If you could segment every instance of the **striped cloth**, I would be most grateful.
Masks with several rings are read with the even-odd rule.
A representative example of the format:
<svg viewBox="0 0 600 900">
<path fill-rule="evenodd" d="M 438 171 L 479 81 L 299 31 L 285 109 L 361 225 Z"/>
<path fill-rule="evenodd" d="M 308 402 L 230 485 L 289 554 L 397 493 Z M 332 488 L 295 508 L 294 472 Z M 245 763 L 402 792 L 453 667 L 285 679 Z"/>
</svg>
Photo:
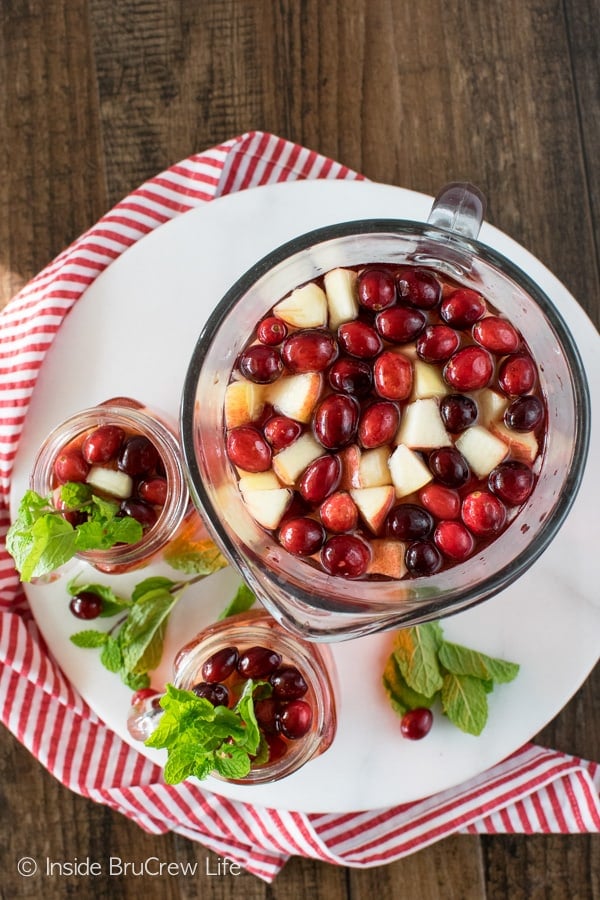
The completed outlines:
<svg viewBox="0 0 600 900">
<path fill-rule="evenodd" d="M 311 814 L 257 807 L 217 796 L 188 781 L 174 787 L 163 784 L 161 768 L 127 745 L 103 724 L 67 681 L 51 657 L 33 619 L 11 560 L 4 548 L 11 471 L 23 423 L 41 363 L 66 313 L 101 271 L 138 239 L 177 214 L 236 190 L 287 180 L 323 178 L 354 179 L 362 177 L 332 160 L 270 134 L 253 131 L 184 160 L 138 188 L 56 258 L 11 301 L 0 317 L 0 712 L 2 721 L 44 766 L 68 788 L 120 812 L 151 833 L 177 832 L 238 863 L 269 883 L 291 855 L 301 855 L 340 865 L 359 867 L 375 866 L 394 861 L 453 833 L 576 833 L 600 831 L 600 768 L 597 764 L 528 744 L 500 764 L 461 786 L 417 802 L 383 810 L 333 814 Z"/>
</svg>

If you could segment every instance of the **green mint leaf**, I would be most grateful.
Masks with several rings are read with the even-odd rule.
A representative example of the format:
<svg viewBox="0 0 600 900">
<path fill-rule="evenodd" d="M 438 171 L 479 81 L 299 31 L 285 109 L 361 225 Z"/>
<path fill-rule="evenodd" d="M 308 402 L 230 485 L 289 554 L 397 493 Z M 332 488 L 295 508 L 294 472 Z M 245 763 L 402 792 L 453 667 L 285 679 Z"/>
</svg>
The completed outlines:
<svg viewBox="0 0 600 900">
<path fill-rule="evenodd" d="M 84 630 L 74 634 L 70 638 L 71 642 L 76 646 L 82 648 L 96 648 L 103 647 L 107 642 L 109 638 L 108 634 L 104 632 L 96 630 Z"/>
<path fill-rule="evenodd" d="M 125 672 L 122 675 L 123 683 L 133 691 L 137 691 L 150 686 L 150 677 L 145 673 L 134 674 Z"/>
<path fill-rule="evenodd" d="M 124 666 L 127 671 L 139 673 L 144 656 L 147 652 L 151 652 L 154 660 L 159 659 L 162 649 L 163 626 L 179 597 L 161 588 L 145 593 L 131 608 L 128 617 L 119 634 L 119 640 L 123 656 Z M 152 642 L 155 646 L 150 651 Z"/>
<path fill-rule="evenodd" d="M 397 633 L 394 644 L 394 656 L 403 677 L 409 687 L 426 697 L 432 697 L 442 688 L 442 676 L 438 663 L 438 650 L 442 640 L 442 631 L 437 621 L 403 629 Z"/>
<path fill-rule="evenodd" d="M 177 747 L 170 751 L 163 772 L 164 781 L 168 784 L 176 784 L 182 781 L 198 772 L 201 778 L 206 777 L 210 772 L 212 761 L 204 755 L 199 753 L 197 748 L 192 744 Z"/>
<path fill-rule="evenodd" d="M 392 707 L 400 717 L 408 710 L 432 706 L 434 698 L 426 696 L 415 691 L 408 685 L 403 677 L 396 659 L 392 653 L 386 664 L 383 675 L 383 684 Z"/>
<path fill-rule="evenodd" d="M 241 746 L 234 744 L 229 744 L 220 748 L 214 754 L 214 766 L 216 770 L 222 777 L 239 779 L 248 775 L 251 769 L 251 761 L 247 751 Z"/>
<path fill-rule="evenodd" d="M 89 485 L 81 482 L 69 482 L 61 486 L 60 497 L 68 510 L 78 510 L 85 506 L 90 500 L 92 496 L 92 491 Z"/>
<path fill-rule="evenodd" d="M 236 704 L 234 711 L 239 714 L 245 725 L 243 732 L 240 736 L 240 743 L 251 755 L 257 752 L 260 741 L 260 732 L 254 710 L 254 684 L 252 680 L 248 680 Z"/>
<path fill-rule="evenodd" d="M 268 762 L 270 753 L 269 752 L 269 746 L 263 734 L 261 732 L 259 745 L 256 753 L 252 757 L 252 766 L 257 767 L 263 765 Z"/>
<path fill-rule="evenodd" d="M 120 673 L 123 668 L 123 654 L 118 640 L 108 635 L 101 654 L 100 661 L 105 668 L 111 672 L 116 673 Z"/>
<path fill-rule="evenodd" d="M 499 683 L 508 683 L 516 677 L 519 671 L 519 665 L 502 659 L 491 657 L 485 654 L 451 642 L 443 641 L 439 650 L 439 661 L 448 672 L 459 675 L 469 675 L 484 680 Z"/>
<path fill-rule="evenodd" d="M 254 594 L 246 584 L 242 582 L 237 590 L 235 595 L 223 611 L 218 618 L 219 621 L 236 614 L 249 610 L 256 602 L 256 598 Z"/>
<path fill-rule="evenodd" d="M 442 707 L 444 712 L 453 723 L 464 732 L 477 736 L 481 733 L 487 723 L 488 713 L 487 693 L 484 685 L 479 678 L 468 675 L 457 675 L 450 673 L 444 677 L 441 695 Z"/>
<path fill-rule="evenodd" d="M 21 579 L 26 582 L 55 570 L 70 560 L 75 552 L 75 529 L 58 513 L 48 513 L 35 520 L 30 530 L 31 541 L 26 558 L 22 562 L 20 569 Z"/>
<path fill-rule="evenodd" d="M 151 576 L 138 583 L 134 588 L 131 598 L 134 603 L 143 598 L 145 594 L 161 589 L 167 591 L 169 591 L 176 586 L 176 582 L 162 576 Z"/>
<path fill-rule="evenodd" d="M 193 574 L 207 576 L 228 565 L 227 561 L 210 538 L 206 537 L 205 530 L 199 535 L 196 521 L 192 520 L 174 539 L 170 541 L 163 552 L 164 559 L 171 567 L 187 574 Z"/>
</svg>

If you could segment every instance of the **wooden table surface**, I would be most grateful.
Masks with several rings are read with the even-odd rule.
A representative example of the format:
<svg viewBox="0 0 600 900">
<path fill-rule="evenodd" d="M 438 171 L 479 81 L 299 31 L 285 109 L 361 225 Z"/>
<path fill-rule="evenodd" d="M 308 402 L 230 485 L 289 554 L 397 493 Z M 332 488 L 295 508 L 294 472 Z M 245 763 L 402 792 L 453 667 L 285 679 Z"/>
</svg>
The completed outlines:
<svg viewBox="0 0 600 900">
<path fill-rule="evenodd" d="M 488 197 L 487 219 L 533 251 L 567 286 L 597 324 L 600 313 L 599 247 L 600 221 L 600 84 L 597 65 L 600 0 L 280 0 L 2 0 L 0 7 L 0 305 L 119 199 L 150 176 L 192 153 L 251 129 L 268 130 L 334 157 L 372 179 L 432 194 L 448 180 L 471 180 Z M 600 836 L 455 836 L 387 867 L 359 871 L 293 858 L 271 888 L 251 875 L 186 877 L 21 878 L 15 864 L 22 855 L 60 860 L 117 856 L 127 860 L 199 861 L 203 871 L 217 860 L 201 846 L 175 836 L 152 837 L 119 815 L 67 791 L 52 778 L 4 728 L 0 734 L 0 893 L 2 898 L 67 896 L 175 898 L 315 898 L 365 900 L 370 897 L 469 900 L 473 898 L 600 898 Z M 599 668 L 538 737 L 539 742 L 588 758 L 600 759 Z"/>
</svg>

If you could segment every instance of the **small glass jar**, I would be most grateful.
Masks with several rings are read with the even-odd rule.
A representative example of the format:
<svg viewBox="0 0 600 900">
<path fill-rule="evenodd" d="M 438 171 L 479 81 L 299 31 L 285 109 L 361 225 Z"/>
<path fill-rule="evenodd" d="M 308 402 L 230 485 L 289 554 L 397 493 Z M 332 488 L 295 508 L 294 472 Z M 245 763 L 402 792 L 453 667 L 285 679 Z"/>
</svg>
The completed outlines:
<svg viewBox="0 0 600 900">
<path fill-rule="evenodd" d="M 144 533 L 140 541 L 133 544 L 118 544 L 108 549 L 81 552 L 76 556 L 100 571 L 113 574 L 122 573 L 146 564 L 160 551 L 175 534 L 190 507 L 189 496 L 176 429 L 160 415 L 131 398 L 117 397 L 72 415 L 57 426 L 43 443 L 34 461 L 29 486 L 41 496 L 49 496 L 55 488 L 54 464 L 59 453 L 67 446 L 75 446 L 89 433 L 102 425 L 113 425 L 121 427 L 127 436 L 144 436 L 153 444 L 159 454 L 161 471 L 167 482 L 167 495 L 156 520 Z"/>
<path fill-rule="evenodd" d="M 243 779 L 227 779 L 214 772 L 211 777 L 232 783 L 254 785 L 272 782 L 287 776 L 326 751 L 333 741 L 337 726 L 336 704 L 334 690 L 334 666 L 329 648 L 299 639 L 285 630 L 264 610 L 257 609 L 226 618 L 209 626 L 178 651 L 173 664 L 173 683 L 178 689 L 189 690 L 203 681 L 201 672 L 203 664 L 220 649 L 236 647 L 240 654 L 252 647 L 264 647 L 281 655 L 281 666 L 295 666 L 306 681 L 308 689 L 301 699 L 309 704 L 312 710 L 312 721 L 307 733 L 295 739 L 288 739 L 276 733 L 280 751 L 285 743 L 284 753 L 276 758 L 253 768 Z M 159 695 L 142 692 L 140 698 L 133 704 L 128 721 L 129 732 L 136 740 L 145 740 L 155 728 L 162 712 L 159 702 Z"/>
</svg>

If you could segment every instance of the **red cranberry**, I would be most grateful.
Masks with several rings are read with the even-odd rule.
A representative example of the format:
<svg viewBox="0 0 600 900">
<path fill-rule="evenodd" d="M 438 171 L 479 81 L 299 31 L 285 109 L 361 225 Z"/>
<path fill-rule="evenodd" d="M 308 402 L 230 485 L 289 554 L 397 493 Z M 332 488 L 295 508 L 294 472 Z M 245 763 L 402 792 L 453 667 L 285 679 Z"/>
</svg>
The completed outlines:
<svg viewBox="0 0 600 900">
<path fill-rule="evenodd" d="M 419 495 L 419 499 L 424 507 L 434 516 L 439 519 L 445 520 L 459 518 L 461 501 L 459 493 L 455 490 L 444 486 L 435 482 L 431 482 L 420 490 Z"/>
<path fill-rule="evenodd" d="M 478 410 L 476 402 L 470 397 L 462 394 L 451 394 L 445 396 L 440 402 L 440 415 L 448 431 L 455 433 L 460 433 L 476 422 L 478 415 Z"/>
<path fill-rule="evenodd" d="M 446 362 L 458 348 L 460 343 L 460 337 L 457 331 L 447 325 L 428 325 L 418 339 L 416 345 L 417 354 L 423 360 L 427 362 Z"/>
<path fill-rule="evenodd" d="M 374 328 L 367 323 L 358 319 L 340 325 L 338 331 L 338 338 L 340 345 L 346 352 L 352 356 L 363 359 L 373 358 L 381 351 L 383 346 L 381 338 Z"/>
<path fill-rule="evenodd" d="M 453 447 L 442 447 L 430 453 L 428 462 L 431 470 L 434 475 L 444 486 L 456 488 L 462 486 L 469 480 L 470 474 L 468 463 L 459 451 Z"/>
<path fill-rule="evenodd" d="M 267 734 L 276 734 L 279 728 L 278 716 L 279 706 L 277 702 L 273 697 L 270 697 L 255 701 L 254 706 L 255 715 L 260 729 Z"/>
<path fill-rule="evenodd" d="M 372 269 L 363 273 L 358 280 L 358 292 L 359 302 L 368 309 L 378 311 L 387 308 L 396 302 L 396 286 L 393 276 L 384 270 L 378 269 Z"/>
<path fill-rule="evenodd" d="M 164 506 L 168 495 L 168 483 L 166 478 L 162 476 L 157 476 L 141 481 L 138 487 L 138 493 L 141 499 L 151 504 L 158 506 Z"/>
<path fill-rule="evenodd" d="M 212 654 L 203 664 L 201 668 L 201 672 L 203 680 L 209 682 L 223 682 L 235 671 L 239 656 L 237 647 L 233 646 L 229 646 L 221 649 Z"/>
<path fill-rule="evenodd" d="M 59 484 L 65 484 L 68 482 L 85 482 L 90 468 L 89 464 L 85 461 L 79 452 L 75 451 L 70 451 L 66 452 L 61 452 L 56 458 L 53 468 L 54 476 Z"/>
<path fill-rule="evenodd" d="M 483 317 L 486 311 L 486 304 L 484 298 L 476 291 L 466 288 L 458 288 L 446 296 L 442 301 L 440 309 L 441 318 L 448 324 L 455 328 L 464 329 L 472 325 Z"/>
<path fill-rule="evenodd" d="M 507 426 L 512 429 L 519 432 L 525 432 L 530 431 L 538 427 L 541 423 L 544 417 L 544 407 L 542 402 L 536 395 L 524 395 L 513 400 L 504 413 L 504 421 Z"/>
<path fill-rule="evenodd" d="M 312 504 L 318 504 L 337 489 L 341 478 L 342 466 L 339 456 L 327 454 L 311 462 L 302 474 L 298 487 L 299 492 L 303 499 Z"/>
<path fill-rule="evenodd" d="M 275 697 L 281 700 L 288 700 L 297 699 L 305 695 L 308 690 L 308 686 L 303 676 L 295 666 L 289 665 L 279 667 L 270 677 L 269 681 L 273 688 L 273 692 Z"/>
<path fill-rule="evenodd" d="M 438 523 L 434 532 L 434 541 L 436 545 L 446 557 L 456 561 L 462 561 L 469 557 L 473 551 L 475 544 L 474 538 L 469 530 L 460 522 L 453 520 L 445 520 Z"/>
<path fill-rule="evenodd" d="M 510 322 L 498 316 L 491 315 L 482 319 L 473 326 L 472 333 L 474 339 L 484 347 L 494 353 L 499 354 L 513 353 L 518 349 L 520 342 L 519 334 Z"/>
<path fill-rule="evenodd" d="M 432 542 L 423 540 L 411 543 L 408 547 L 405 554 L 405 561 L 408 571 L 414 576 L 425 576 L 433 574 L 439 570 L 442 564 L 442 557 L 436 546 Z"/>
<path fill-rule="evenodd" d="M 191 690 L 197 697 L 205 699 L 215 707 L 222 706 L 229 706 L 230 694 L 228 689 L 224 684 L 216 683 L 201 682 L 194 685 Z"/>
<path fill-rule="evenodd" d="M 277 348 L 261 344 L 254 344 L 246 349 L 239 358 L 238 367 L 242 375 L 251 382 L 262 384 L 272 383 L 279 377 L 283 370 L 283 365 L 280 353 Z"/>
<path fill-rule="evenodd" d="M 129 498 L 122 501 L 119 508 L 119 515 L 129 517 L 135 519 L 142 525 L 145 530 L 153 526 L 157 520 L 157 514 L 154 507 L 142 500 L 137 500 Z"/>
<path fill-rule="evenodd" d="M 387 350 L 381 353 L 375 360 L 373 368 L 373 377 L 376 394 L 385 399 L 398 401 L 405 400 L 411 395 L 413 383 L 413 367 L 411 361 L 400 353 Z"/>
<path fill-rule="evenodd" d="M 420 268 L 409 268 L 402 271 L 397 278 L 398 291 L 401 299 L 420 309 L 432 309 L 439 304 L 442 296 L 442 290 L 440 282 L 431 272 Z"/>
<path fill-rule="evenodd" d="M 82 591 L 72 597 L 69 604 L 69 608 L 72 614 L 79 619 L 88 620 L 95 619 L 102 613 L 103 607 L 102 599 L 94 593 L 90 591 Z"/>
<path fill-rule="evenodd" d="M 472 345 L 463 348 L 454 353 L 447 362 L 443 374 L 444 378 L 449 385 L 459 391 L 466 391 L 475 390 L 486 387 L 489 383 L 492 377 L 494 369 L 493 361 L 488 351 L 481 347 Z"/>
<path fill-rule="evenodd" d="M 264 433 L 265 437 L 272 447 L 275 452 L 279 451 L 290 445 L 299 437 L 302 432 L 302 425 L 298 422 L 286 416 L 280 415 L 270 417 L 264 427 Z"/>
<path fill-rule="evenodd" d="M 410 740 L 419 740 L 423 738 L 430 732 L 433 722 L 433 715 L 430 709 L 423 707 L 407 711 L 402 717 L 400 725 L 401 732 L 404 737 Z"/>
<path fill-rule="evenodd" d="M 407 343 L 413 340 L 421 333 L 427 322 L 427 317 L 423 311 L 403 306 L 393 306 L 377 314 L 375 321 L 375 326 L 381 337 L 392 343 L 399 344 Z"/>
<path fill-rule="evenodd" d="M 375 401 L 362 412 L 358 427 L 358 439 L 363 448 L 372 449 L 390 443 L 393 439 L 397 432 L 400 420 L 400 416 L 397 406 L 389 400 Z"/>
<path fill-rule="evenodd" d="M 365 397 L 371 392 L 373 377 L 370 364 L 363 360 L 352 358 L 342 358 L 333 363 L 328 374 L 329 383 L 334 390 L 360 397 Z"/>
<path fill-rule="evenodd" d="M 298 556 L 309 556 L 317 552 L 323 544 L 326 536 L 323 526 L 314 519 L 307 517 L 298 517 L 298 518 L 286 520 L 279 530 L 279 541 L 283 547 L 291 553 Z"/>
<path fill-rule="evenodd" d="M 330 574 L 350 578 L 358 578 L 366 573 L 371 557 L 371 550 L 369 544 L 358 536 L 346 534 L 339 534 L 332 537 L 326 542 L 321 551 L 321 561 L 324 569 Z"/>
<path fill-rule="evenodd" d="M 87 435 L 82 445 L 81 451 L 82 455 L 87 462 L 91 464 L 98 464 L 105 463 L 116 457 L 123 441 L 125 438 L 125 433 L 123 429 L 115 425 L 105 425 L 97 427 L 94 431 Z"/>
<path fill-rule="evenodd" d="M 509 356 L 501 363 L 498 375 L 498 380 L 501 387 L 506 393 L 512 396 L 526 394 L 532 390 L 536 382 L 536 368 L 531 357 L 524 353 L 520 353 Z"/>
<path fill-rule="evenodd" d="M 132 694 L 131 701 L 131 706 L 143 703 L 146 701 L 159 696 L 157 691 L 154 689 L 149 687 L 147 688 L 143 688 L 136 691 Z"/>
<path fill-rule="evenodd" d="M 527 500 L 533 490 L 534 482 L 534 474 L 528 466 L 518 461 L 509 461 L 502 463 L 491 472 L 488 478 L 489 489 L 497 496 L 506 503 L 513 506 L 519 506 Z"/>
<path fill-rule="evenodd" d="M 256 427 L 245 425 L 230 430 L 227 436 L 226 447 L 228 457 L 233 464 L 248 472 L 257 472 L 266 471 L 270 468 L 272 455 L 270 447 Z"/>
<path fill-rule="evenodd" d="M 402 541 L 412 541 L 427 537 L 431 533 L 434 523 L 432 516 L 426 509 L 415 504 L 402 503 L 392 508 L 387 517 L 385 527 L 387 535 Z"/>
<path fill-rule="evenodd" d="M 305 736 L 311 729 L 313 717 L 312 708 L 310 704 L 301 699 L 295 699 L 286 704 L 279 715 L 279 726 L 282 734 L 289 739 L 295 740 Z"/>
<path fill-rule="evenodd" d="M 281 664 L 282 658 L 279 653 L 269 648 L 262 646 L 253 646 L 240 653 L 237 664 L 237 671 L 246 678 L 259 679 L 268 678 Z"/>
<path fill-rule="evenodd" d="M 461 510 L 461 516 L 465 525 L 476 535 L 486 535 L 497 534 L 504 526 L 506 519 L 506 508 L 498 497 L 486 491 L 473 491 L 464 498 Z"/>
<path fill-rule="evenodd" d="M 339 351 L 337 341 L 329 332 L 323 329 L 306 329 L 295 332 L 285 340 L 281 352 L 282 359 L 289 370 L 294 373 L 320 372 L 326 369 L 337 357 Z"/>
<path fill-rule="evenodd" d="M 131 476 L 139 476 L 154 472 L 159 464 L 160 458 L 157 450 L 153 443 L 146 437 L 142 435 L 136 435 L 126 440 L 119 455 L 118 464 L 118 468 L 122 471 Z"/>
<path fill-rule="evenodd" d="M 277 733 L 266 734 L 265 737 L 268 749 L 268 759 L 266 764 L 272 765 L 286 755 L 288 747 L 287 742 Z M 279 730 L 279 721 L 276 726 Z"/>
<path fill-rule="evenodd" d="M 349 395 L 338 393 L 332 393 L 320 402 L 314 412 L 313 426 L 315 437 L 326 449 L 339 449 L 347 445 L 353 440 L 358 426 L 360 407 L 357 400 Z"/>
<path fill-rule="evenodd" d="M 275 316 L 268 316 L 259 323 L 257 330 L 257 337 L 260 342 L 266 345 L 275 346 L 281 343 L 287 335 L 287 326 L 282 320 Z"/>
<path fill-rule="evenodd" d="M 357 526 L 358 520 L 358 510 L 351 496 L 346 491 L 338 491 L 326 499 L 322 504 L 319 511 L 322 523 L 328 530 L 337 533 L 341 533 L 351 531 Z"/>
</svg>

